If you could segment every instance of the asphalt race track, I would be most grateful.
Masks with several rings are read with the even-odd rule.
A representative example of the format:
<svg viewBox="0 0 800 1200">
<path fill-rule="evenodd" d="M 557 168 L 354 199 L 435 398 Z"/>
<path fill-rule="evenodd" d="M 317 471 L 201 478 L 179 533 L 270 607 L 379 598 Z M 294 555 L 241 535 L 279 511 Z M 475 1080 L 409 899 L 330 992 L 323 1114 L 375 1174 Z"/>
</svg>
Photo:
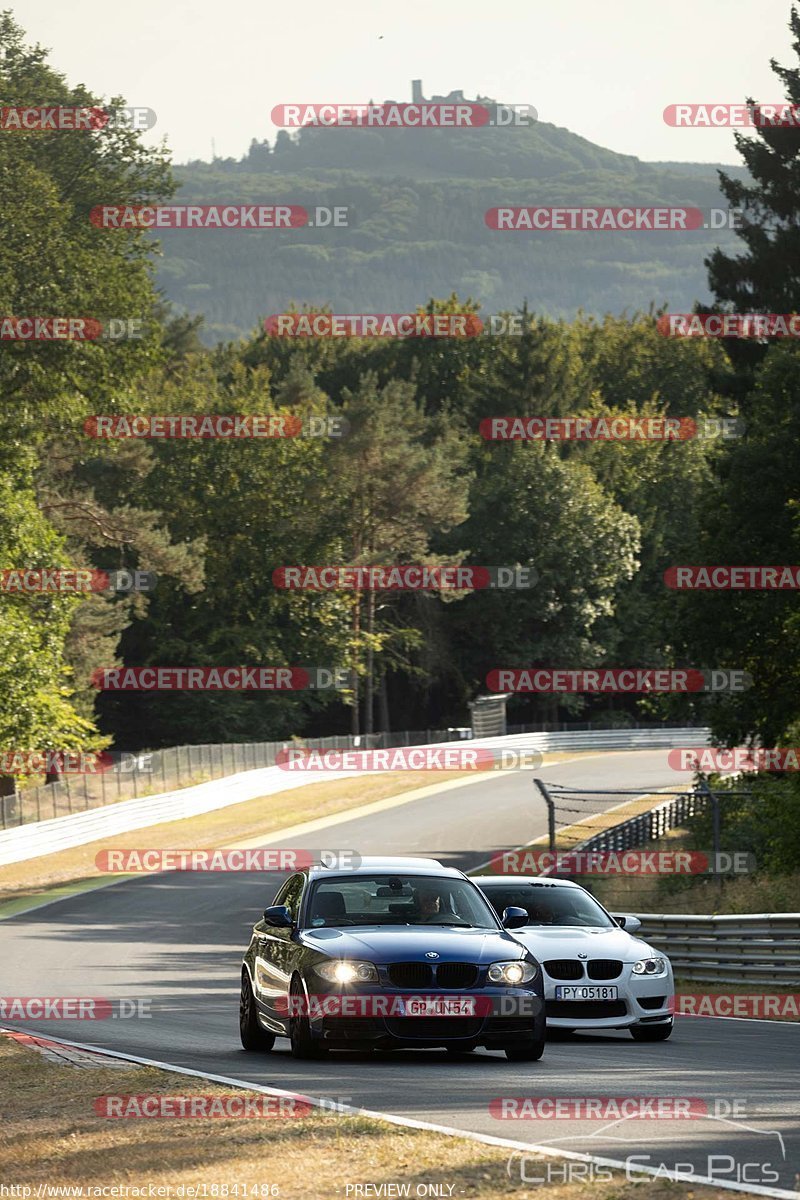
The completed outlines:
<svg viewBox="0 0 800 1200">
<path fill-rule="evenodd" d="M 281 876 L 173 873 L 130 880 L 0 921 L 0 956 L 3 996 L 82 996 L 151 999 L 150 1019 L 83 1021 L 2 1022 L 6 1027 L 50 1034 L 180 1066 L 325 1097 L 363 1108 L 526 1143 L 619 1160 L 631 1155 L 657 1169 L 660 1164 L 752 1190 L 794 1189 L 800 1164 L 799 1026 L 766 1022 L 679 1018 L 671 1041 L 652 1045 L 635 1043 L 627 1033 L 552 1039 L 540 1063 L 512 1065 L 502 1054 L 479 1051 L 460 1059 L 437 1050 L 376 1055 L 333 1053 L 323 1062 L 294 1062 L 281 1038 L 270 1056 L 247 1055 L 239 1048 L 237 1018 L 240 963 L 252 924 L 272 898 Z M 487 860 L 493 852 L 525 843 L 546 831 L 545 807 L 527 773 L 496 776 L 292 840 L 291 845 L 346 847 L 365 853 L 427 853 L 467 870 Z M 576 1097 L 702 1097 L 718 1119 L 598 1121 L 572 1120 L 499 1120 L 489 1114 L 490 1101 L 503 1096 Z M 684 781 L 667 767 L 665 750 L 602 754 L 546 767 L 541 777 L 573 786 L 654 790 Z M 517 1154 L 509 1169 L 516 1181 L 534 1168 Z M 130 845 L 147 846 L 147 830 L 131 835 Z M 597 808 L 621 803 L 623 796 L 599 798 Z"/>
</svg>

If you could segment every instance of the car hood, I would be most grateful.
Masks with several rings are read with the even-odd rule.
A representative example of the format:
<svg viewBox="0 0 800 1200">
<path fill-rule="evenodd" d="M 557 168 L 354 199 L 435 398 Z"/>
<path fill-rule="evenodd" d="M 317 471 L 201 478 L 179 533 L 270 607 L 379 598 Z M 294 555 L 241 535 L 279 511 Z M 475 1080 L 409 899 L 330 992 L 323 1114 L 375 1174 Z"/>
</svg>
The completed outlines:
<svg viewBox="0 0 800 1200">
<path fill-rule="evenodd" d="M 556 958 L 577 958 L 579 952 L 588 955 L 589 959 L 616 959 L 626 962 L 632 962 L 644 957 L 657 954 L 663 957 L 663 952 L 656 951 L 645 942 L 618 928 L 537 927 L 514 930 L 514 936 L 540 961 Z"/>
<path fill-rule="evenodd" d="M 482 964 L 523 957 L 524 949 L 510 934 L 499 930 L 450 928 L 433 925 L 395 927 L 367 926 L 349 929 L 326 928 L 302 931 L 301 938 L 305 945 L 331 957 L 368 960 L 377 963 L 409 961 L 425 961 L 427 952 L 437 952 L 439 962 L 455 961 Z"/>
</svg>

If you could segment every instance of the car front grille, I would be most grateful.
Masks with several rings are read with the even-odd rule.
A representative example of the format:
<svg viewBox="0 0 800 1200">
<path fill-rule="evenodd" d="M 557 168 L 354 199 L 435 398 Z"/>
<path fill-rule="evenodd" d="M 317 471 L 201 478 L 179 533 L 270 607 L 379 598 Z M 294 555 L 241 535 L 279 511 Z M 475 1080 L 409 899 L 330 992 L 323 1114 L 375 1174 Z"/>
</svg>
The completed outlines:
<svg viewBox="0 0 800 1200">
<path fill-rule="evenodd" d="M 627 1012 L 626 1002 L 620 1000 L 614 1001 L 546 1001 L 546 1017 L 585 1019 L 599 1019 L 626 1016 Z"/>
<path fill-rule="evenodd" d="M 655 996 L 651 997 L 639 997 L 637 1001 L 642 1008 L 652 1010 L 663 1008 L 666 1003 L 666 996 Z"/>
<path fill-rule="evenodd" d="M 419 962 L 391 963 L 388 968 L 389 979 L 395 987 L 417 989 L 439 986 L 448 989 L 466 989 L 475 987 L 479 977 L 479 967 L 474 964 L 455 962 L 440 963 L 435 966 Z"/>
<path fill-rule="evenodd" d="M 482 1019 L 454 1017 L 426 1017 L 412 1018 L 386 1019 L 386 1029 L 393 1035 L 400 1038 L 450 1041 L 478 1036 L 483 1024 Z"/>
<path fill-rule="evenodd" d="M 617 960 L 610 960 L 598 959 L 587 962 L 587 973 L 590 978 L 598 980 L 608 980 L 617 978 L 622 972 L 622 962 Z"/>
<path fill-rule="evenodd" d="M 433 973 L 432 968 L 428 963 L 413 962 L 392 963 L 388 968 L 389 979 L 394 986 L 400 988 L 421 988 L 430 987 L 433 982 Z"/>
<path fill-rule="evenodd" d="M 450 962 L 439 964 L 436 968 L 436 983 L 443 988 L 473 988 L 477 982 L 479 973 L 477 965 L 466 963 Z"/>
<path fill-rule="evenodd" d="M 551 978 L 565 980 L 571 980 L 583 978 L 583 964 L 576 960 L 565 959 L 563 960 L 553 960 L 545 961 L 543 965 L 547 973 Z"/>
</svg>

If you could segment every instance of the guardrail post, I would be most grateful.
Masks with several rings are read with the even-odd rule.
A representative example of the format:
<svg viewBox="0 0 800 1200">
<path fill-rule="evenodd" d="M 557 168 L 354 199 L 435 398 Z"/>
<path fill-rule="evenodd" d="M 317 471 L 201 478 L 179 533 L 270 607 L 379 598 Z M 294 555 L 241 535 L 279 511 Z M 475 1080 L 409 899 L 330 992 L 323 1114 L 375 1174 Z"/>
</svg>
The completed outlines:
<svg viewBox="0 0 800 1200">
<path fill-rule="evenodd" d="M 534 778 L 534 784 L 538 789 L 544 798 L 548 811 L 548 829 L 549 849 L 551 853 L 555 853 L 556 845 L 555 803 L 548 791 L 545 783 L 540 778 Z"/>
</svg>

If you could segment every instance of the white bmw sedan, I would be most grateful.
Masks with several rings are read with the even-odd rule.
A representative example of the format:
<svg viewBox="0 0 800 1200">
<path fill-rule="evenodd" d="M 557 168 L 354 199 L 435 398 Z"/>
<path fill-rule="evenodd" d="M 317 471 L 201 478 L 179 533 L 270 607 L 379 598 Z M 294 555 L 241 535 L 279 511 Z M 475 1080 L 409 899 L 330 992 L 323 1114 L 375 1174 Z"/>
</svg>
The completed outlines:
<svg viewBox="0 0 800 1200">
<path fill-rule="evenodd" d="M 634 915 L 612 916 L 583 887 L 571 881 L 541 877 L 474 876 L 500 918 L 507 907 L 524 908 L 529 920 L 512 932 L 543 966 L 547 1027 L 565 1030 L 600 1030 L 629 1029 L 635 1040 L 648 1042 L 665 1041 L 672 1033 L 674 985 L 671 964 L 663 953 L 633 935 L 642 923 Z"/>
</svg>

